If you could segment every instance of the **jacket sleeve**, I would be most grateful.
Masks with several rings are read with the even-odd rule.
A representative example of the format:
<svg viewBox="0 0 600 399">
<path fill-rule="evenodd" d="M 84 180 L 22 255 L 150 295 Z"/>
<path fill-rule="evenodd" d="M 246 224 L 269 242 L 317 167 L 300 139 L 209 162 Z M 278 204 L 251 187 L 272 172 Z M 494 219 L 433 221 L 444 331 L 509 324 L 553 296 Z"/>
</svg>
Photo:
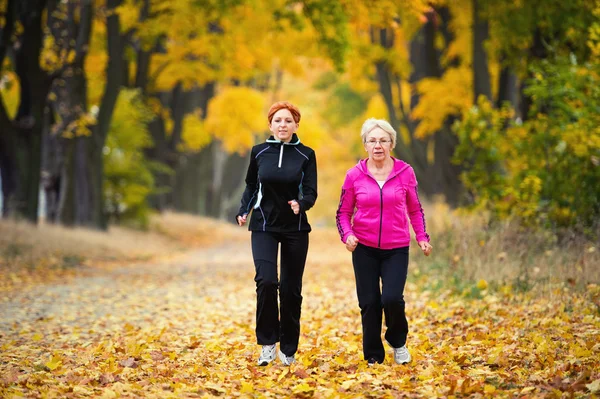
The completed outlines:
<svg viewBox="0 0 600 399">
<path fill-rule="evenodd" d="M 347 237 L 353 234 L 351 221 L 354 213 L 356 200 L 355 196 L 353 180 L 349 171 L 346 175 L 341 191 L 340 202 L 336 214 L 336 223 L 340 237 L 343 243 L 346 243 Z"/>
<path fill-rule="evenodd" d="M 246 187 L 242 195 L 241 201 L 241 205 L 238 212 L 235 217 L 237 224 L 237 216 L 242 216 L 245 214 L 249 214 L 257 199 L 258 189 L 259 188 L 258 181 L 258 168 L 256 160 L 255 148 L 253 148 L 251 153 L 249 166 L 247 172 L 246 179 L 245 177 Z"/>
<path fill-rule="evenodd" d="M 409 219 L 415 233 L 417 242 L 424 241 L 430 242 L 430 238 L 426 231 L 426 223 L 424 213 L 418 195 L 418 185 L 414 171 L 411 167 L 409 170 L 410 175 L 408 181 L 406 194 L 407 208 Z"/>
<path fill-rule="evenodd" d="M 316 156 L 314 151 L 312 151 L 305 166 L 303 171 L 304 175 L 302 181 L 302 198 L 298 202 L 300 206 L 300 211 L 305 212 L 314 206 L 317 198 L 317 171 Z"/>
</svg>

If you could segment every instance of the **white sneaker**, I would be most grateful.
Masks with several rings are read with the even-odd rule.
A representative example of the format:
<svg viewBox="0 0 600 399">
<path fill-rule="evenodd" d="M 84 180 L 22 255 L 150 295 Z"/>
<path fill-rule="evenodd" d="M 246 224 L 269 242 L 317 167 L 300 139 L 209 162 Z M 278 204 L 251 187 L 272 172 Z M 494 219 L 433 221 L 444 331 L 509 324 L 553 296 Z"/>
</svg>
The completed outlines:
<svg viewBox="0 0 600 399">
<path fill-rule="evenodd" d="M 403 346 L 399 348 L 393 348 L 394 355 L 394 359 L 397 364 L 402 364 L 409 363 L 411 360 L 411 356 L 406 347 L 406 345 Z"/>
<path fill-rule="evenodd" d="M 280 349 L 279 351 L 279 358 L 283 365 L 289 366 L 295 362 L 295 358 L 294 355 L 290 356 L 285 355 Z"/>
<path fill-rule="evenodd" d="M 276 344 L 271 344 L 273 345 L 263 345 L 262 348 L 258 363 L 259 366 L 265 366 L 272 362 L 274 359 L 275 361 L 276 353 Z"/>
</svg>

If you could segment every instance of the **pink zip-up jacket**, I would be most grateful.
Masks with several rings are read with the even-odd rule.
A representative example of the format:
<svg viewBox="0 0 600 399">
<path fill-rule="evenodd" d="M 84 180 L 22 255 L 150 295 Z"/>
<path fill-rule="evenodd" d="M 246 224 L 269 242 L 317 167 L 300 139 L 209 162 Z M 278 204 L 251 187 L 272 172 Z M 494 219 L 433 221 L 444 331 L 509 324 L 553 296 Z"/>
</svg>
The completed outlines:
<svg viewBox="0 0 600 399">
<path fill-rule="evenodd" d="M 383 249 L 391 249 L 409 246 L 410 240 L 409 219 L 415 233 L 417 242 L 431 240 L 426 232 L 426 226 L 424 214 L 418 195 L 416 176 L 412 167 L 405 162 L 392 157 L 394 167 L 381 189 L 374 177 L 369 172 L 367 166 L 367 159 L 360 160 L 356 166 L 348 170 L 342 189 L 340 201 L 336 216 L 337 226 L 342 242 L 346 243 L 348 236 L 355 235 L 361 244 L 371 247 Z"/>
</svg>

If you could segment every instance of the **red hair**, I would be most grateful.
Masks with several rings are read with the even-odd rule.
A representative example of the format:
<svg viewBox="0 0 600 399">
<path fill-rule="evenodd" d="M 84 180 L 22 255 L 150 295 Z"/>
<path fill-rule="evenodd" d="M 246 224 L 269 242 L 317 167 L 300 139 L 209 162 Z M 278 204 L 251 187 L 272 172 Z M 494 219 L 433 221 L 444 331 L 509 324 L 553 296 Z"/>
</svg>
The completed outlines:
<svg viewBox="0 0 600 399">
<path fill-rule="evenodd" d="M 281 101 L 273 104 L 270 108 L 268 112 L 268 117 L 269 125 L 272 121 L 273 117 L 275 113 L 282 109 L 288 109 L 292 115 L 295 122 L 298 123 L 300 122 L 301 116 L 300 110 L 294 105 L 286 101 Z"/>
</svg>

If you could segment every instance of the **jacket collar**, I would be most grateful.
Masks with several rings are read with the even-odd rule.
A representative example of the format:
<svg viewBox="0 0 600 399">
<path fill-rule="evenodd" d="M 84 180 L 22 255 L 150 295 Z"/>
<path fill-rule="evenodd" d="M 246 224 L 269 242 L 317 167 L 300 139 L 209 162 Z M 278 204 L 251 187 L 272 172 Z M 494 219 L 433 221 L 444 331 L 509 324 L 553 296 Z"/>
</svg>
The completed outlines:
<svg viewBox="0 0 600 399">
<path fill-rule="evenodd" d="M 401 160 L 391 157 L 394 162 L 393 169 L 388 178 L 388 180 L 393 177 L 399 174 L 403 171 L 409 167 L 409 164 Z M 367 165 L 368 158 L 359 160 L 356 166 L 363 174 L 370 176 Z"/>
<path fill-rule="evenodd" d="M 265 141 L 268 143 L 281 143 L 285 145 L 296 145 L 300 144 L 300 140 L 298 136 L 294 133 L 291 138 L 290 142 L 283 142 L 277 139 L 272 135 Z"/>
</svg>

